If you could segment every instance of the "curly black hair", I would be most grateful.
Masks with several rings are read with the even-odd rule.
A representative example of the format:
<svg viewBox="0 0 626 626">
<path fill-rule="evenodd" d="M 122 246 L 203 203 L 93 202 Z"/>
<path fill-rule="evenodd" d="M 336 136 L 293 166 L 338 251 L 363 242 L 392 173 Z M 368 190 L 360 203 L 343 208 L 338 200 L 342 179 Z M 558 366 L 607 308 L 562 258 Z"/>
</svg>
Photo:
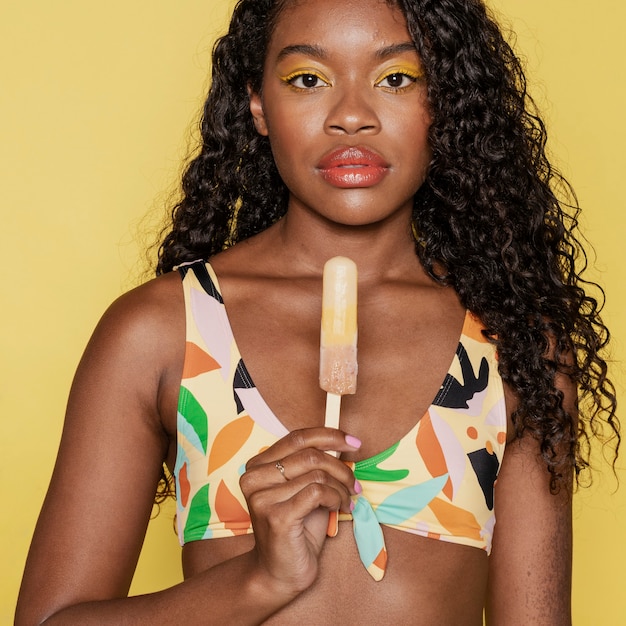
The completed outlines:
<svg viewBox="0 0 626 626">
<path fill-rule="evenodd" d="M 513 420 L 518 438 L 528 432 L 540 442 L 541 452 L 549 470 L 551 490 L 557 491 L 573 472 L 588 468 L 591 439 L 612 440 L 616 459 L 620 440 L 615 393 L 603 354 L 610 333 L 599 316 L 604 294 L 598 286 L 581 278 L 588 260 L 575 234 L 579 209 L 572 188 L 546 157 L 546 129 L 527 90 L 523 67 L 481 0 L 387 0 L 402 11 L 426 72 L 432 119 L 429 138 L 433 154 L 428 176 L 414 200 L 413 220 L 417 256 L 432 278 L 455 289 L 463 305 L 484 321 L 486 337 L 497 345 L 501 377 L 519 399 Z M 238 0 L 228 31 L 214 46 L 212 82 L 201 120 L 202 147 L 183 175 L 182 198 L 172 211 L 172 223 L 160 247 L 157 274 L 163 274 L 182 262 L 210 256 L 269 227 L 287 211 L 288 191 L 276 168 L 267 138 L 256 133 L 249 110 L 247 86 L 261 93 L 265 50 L 279 14 L 290 0 Z M 564 373 L 579 386 L 581 417 L 570 415 L 563 406 L 563 395 L 555 386 L 555 374 Z"/>
</svg>

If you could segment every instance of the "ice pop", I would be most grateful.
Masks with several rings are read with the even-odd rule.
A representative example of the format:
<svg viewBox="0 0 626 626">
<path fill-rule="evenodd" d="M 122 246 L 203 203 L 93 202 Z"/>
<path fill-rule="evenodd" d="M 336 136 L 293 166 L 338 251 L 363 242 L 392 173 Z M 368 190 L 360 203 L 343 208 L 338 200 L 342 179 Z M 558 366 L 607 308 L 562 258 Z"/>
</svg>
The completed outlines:
<svg viewBox="0 0 626 626">
<path fill-rule="evenodd" d="M 325 426 L 338 429 L 342 395 L 356 393 L 357 363 L 357 266 L 351 259 L 338 256 L 328 260 L 324 265 L 320 349 L 320 387 L 327 392 L 325 419 Z M 333 538 L 338 532 L 338 511 L 330 511 L 326 535 Z M 332 456 L 338 456 L 338 452 L 328 451 Z"/>
<path fill-rule="evenodd" d="M 338 256 L 327 261 L 324 267 L 320 351 L 320 386 L 327 394 L 325 426 L 338 428 L 341 396 L 356 393 L 357 365 L 357 266 L 350 258 Z"/>
</svg>

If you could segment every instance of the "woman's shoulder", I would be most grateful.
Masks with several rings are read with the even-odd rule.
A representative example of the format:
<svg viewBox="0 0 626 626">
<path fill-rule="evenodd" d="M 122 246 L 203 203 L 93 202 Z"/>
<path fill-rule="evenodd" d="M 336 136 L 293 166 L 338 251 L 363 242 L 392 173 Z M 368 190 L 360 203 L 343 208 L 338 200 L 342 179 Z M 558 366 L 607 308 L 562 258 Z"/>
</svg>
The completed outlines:
<svg viewBox="0 0 626 626">
<path fill-rule="evenodd" d="M 83 355 L 75 377 L 74 390 L 81 397 L 81 390 L 91 390 L 88 395 L 105 399 L 107 394 L 115 394 L 126 407 L 140 407 L 136 415 L 144 415 L 145 411 L 154 416 L 160 416 L 162 424 L 171 427 L 171 414 L 175 414 L 176 401 L 184 357 L 185 341 L 185 324 L 184 301 L 179 273 L 172 272 L 142 284 L 117 298 L 105 312 L 95 329 Z M 109 381 L 103 388 L 99 381 Z"/>
<path fill-rule="evenodd" d="M 133 363 L 149 362 L 161 370 L 180 360 L 184 346 L 185 321 L 183 292 L 179 272 L 171 272 L 148 281 L 118 297 L 107 309 L 100 320 L 94 332 L 87 350 L 95 350 L 104 358 L 109 356 L 120 362 Z"/>
<path fill-rule="evenodd" d="M 117 325 L 130 331 L 142 329 L 147 332 L 166 328 L 175 323 L 182 314 L 184 309 L 184 302 L 180 275 L 176 270 L 152 279 L 128 291 L 116 299 L 108 308 L 103 316 L 102 321 L 111 324 Z"/>
</svg>

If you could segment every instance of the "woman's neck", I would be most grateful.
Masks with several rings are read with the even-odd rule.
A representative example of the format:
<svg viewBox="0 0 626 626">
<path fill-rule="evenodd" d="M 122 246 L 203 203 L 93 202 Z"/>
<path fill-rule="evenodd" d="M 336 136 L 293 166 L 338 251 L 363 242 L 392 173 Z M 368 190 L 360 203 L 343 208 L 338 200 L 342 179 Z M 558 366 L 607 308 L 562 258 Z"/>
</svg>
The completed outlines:
<svg viewBox="0 0 626 626">
<path fill-rule="evenodd" d="M 359 268 L 360 280 L 377 280 L 403 276 L 412 271 L 423 271 L 417 259 L 409 214 L 400 212 L 378 223 L 355 226 L 335 223 L 320 217 L 297 211 L 288 211 L 286 215 L 267 231 L 266 235 L 275 247 L 277 260 L 281 260 L 296 272 L 313 273 L 320 273 L 324 263 L 333 256 L 346 256 L 354 260 Z"/>
</svg>

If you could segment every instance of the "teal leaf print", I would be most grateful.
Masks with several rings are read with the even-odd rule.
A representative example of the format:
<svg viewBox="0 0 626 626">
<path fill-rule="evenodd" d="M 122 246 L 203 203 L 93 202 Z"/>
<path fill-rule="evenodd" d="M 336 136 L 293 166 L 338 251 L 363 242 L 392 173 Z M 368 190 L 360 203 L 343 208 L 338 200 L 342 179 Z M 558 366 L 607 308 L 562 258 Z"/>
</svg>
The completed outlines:
<svg viewBox="0 0 626 626">
<path fill-rule="evenodd" d="M 363 496 L 356 500 L 355 507 L 352 513 L 353 519 L 353 531 L 360 557 L 366 568 L 372 564 L 382 549 L 385 547 L 383 534 L 376 516 L 370 504 Z"/>
<path fill-rule="evenodd" d="M 429 504 L 441 491 L 449 478 L 447 473 L 443 475 L 426 481 L 422 483 L 401 489 L 388 497 L 375 509 L 376 516 L 380 523 L 384 524 L 399 525 L 415 515 Z"/>
</svg>

